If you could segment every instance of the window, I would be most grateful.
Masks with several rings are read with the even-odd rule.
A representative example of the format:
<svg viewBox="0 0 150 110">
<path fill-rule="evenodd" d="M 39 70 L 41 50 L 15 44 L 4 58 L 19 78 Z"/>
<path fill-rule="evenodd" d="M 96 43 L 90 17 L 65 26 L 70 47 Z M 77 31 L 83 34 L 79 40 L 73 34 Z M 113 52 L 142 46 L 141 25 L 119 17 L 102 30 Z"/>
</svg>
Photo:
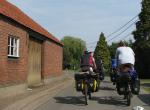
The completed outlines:
<svg viewBox="0 0 150 110">
<path fill-rule="evenodd" d="M 19 39 L 15 37 L 11 36 L 9 36 L 8 39 L 8 57 L 19 57 Z"/>
</svg>

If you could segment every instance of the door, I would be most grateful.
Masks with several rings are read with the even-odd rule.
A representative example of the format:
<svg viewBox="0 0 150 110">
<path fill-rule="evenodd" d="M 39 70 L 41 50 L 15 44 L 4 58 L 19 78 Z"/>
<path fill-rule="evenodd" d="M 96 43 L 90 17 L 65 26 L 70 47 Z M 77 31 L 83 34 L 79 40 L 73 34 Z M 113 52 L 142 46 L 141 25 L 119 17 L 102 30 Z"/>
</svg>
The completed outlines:
<svg viewBox="0 0 150 110">
<path fill-rule="evenodd" d="M 28 71 L 29 69 L 28 74 L 28 86 L 30 87 L 39 85 L 41 82 L 41 50 L 42 46 L 41 42 L 37 41 L 39 40 L 30 39 L 29 42 L 29 54 L 28 58 L 29 56 L 28 61 L 29 59 L 28 63 L 29 61 L 28 67 Z"/>
</svg>

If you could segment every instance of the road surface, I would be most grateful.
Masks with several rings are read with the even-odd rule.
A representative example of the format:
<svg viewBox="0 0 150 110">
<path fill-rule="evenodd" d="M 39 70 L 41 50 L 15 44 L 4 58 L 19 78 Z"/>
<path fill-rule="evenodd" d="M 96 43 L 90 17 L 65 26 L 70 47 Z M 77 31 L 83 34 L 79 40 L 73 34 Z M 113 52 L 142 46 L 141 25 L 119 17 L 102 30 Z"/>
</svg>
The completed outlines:
<svg viewBox="0 0 150 110">
<path fill-rule="evenodd" d="M 141 92 L 139 96 L 133 96 L 131 102 L 131 106 L 126 106 L 126 102 L 123 98 L 123 96 L 118 95 L 115 89 L 115 85 L 114 87 L 109 81 L 103 81 L 101 84 L 100 90 L 97 92 L 92 94 L 92 98 L 89 102 L 89 104 L 85 106 L 84 104 L 84 100 L 83 96 L 80 92 L 76 92 L 75 88 L 74 83 L 70 83 L 68 87 L 63 89 L 54 96 L 50 97 L 47 101 L 35 109 L 36 110 L 132 110 L 133 107 L 137 106 L 141 106 L 145 108 L 145 110 L 150 110 L 150 94 L 146 94 L 142 93 Z"/>
</svg>

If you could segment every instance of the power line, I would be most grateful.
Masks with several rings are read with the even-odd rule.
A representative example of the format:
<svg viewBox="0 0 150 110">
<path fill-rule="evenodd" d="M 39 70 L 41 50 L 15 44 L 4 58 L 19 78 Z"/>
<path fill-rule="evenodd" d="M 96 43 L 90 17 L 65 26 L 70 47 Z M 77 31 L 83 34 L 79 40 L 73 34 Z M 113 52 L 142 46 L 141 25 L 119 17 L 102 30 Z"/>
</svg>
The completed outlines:
<svg viewBox="0 0 150 110">
<path fill-rule="evenodd" d="M 126 26 L 137 17 L 138 17 L 139 14 L 138 14 L 135 16 L 130 20 L 122 26 L 115 31 L 109 34 L 107 37 L 108 38 L 114 34 L 118 32 Z M 92 44 L 97 42 L 98 41 L 95 41 L 91 42 L 86 44 Z"/>
<path fill-rule="evenodd" d="M 127 34 L 126 36 L 122 37 L 122 40 L 124 40 L 129 37 L 131 37 L 132 33 Z"/>
<path fill-rule="evenodd" d="M 128 37 L 133 33 L 130 33 L 122 37 L 119 38 L 123 38 L 123 39 Z M 108 40 L 108 42 L 109 42 L 109 41 Z"/>
<path fill-rule="evenodd" d="M 139 20 L 137 20 L 135 21 L 122 31 L 117 35 L 114 37 L 108 40 L 107 42 L 109 42 L 114 39 L 118 37 L 127 30 Z M 95 44 L 93 43 L 98 42 L 96 41 L 89 44 Z M 126 37 L 125 35 L 124 37 Z M 131 34 L 131 33 L 130 32 L 130 34 Z"/>
<path fill-rule="evenodd" d="M 131 24 L 126 28 L 117 35 L 114 37 L 108 40 L 108 42 L 109 42 L 114 39 L 118 37 L 128 29 L 138 21 L 137 19 L 136 21 Z"/>
<path fill-rule="evenodd" d="M 122 26 L 115 31 L 108 35 L 107 38 L 108 38 L 119 31 L 126 26 L 137 17 L 138 17 L 139 14 L 138 14 L 130 20 Z"/>
</svg>

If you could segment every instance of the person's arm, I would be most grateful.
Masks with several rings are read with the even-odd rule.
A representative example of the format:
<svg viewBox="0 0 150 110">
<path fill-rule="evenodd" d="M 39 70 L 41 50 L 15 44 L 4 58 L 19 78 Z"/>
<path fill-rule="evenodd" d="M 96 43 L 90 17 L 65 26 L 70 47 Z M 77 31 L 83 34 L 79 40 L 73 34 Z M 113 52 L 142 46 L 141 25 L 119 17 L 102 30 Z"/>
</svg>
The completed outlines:
<svg viewBox="0 0 150 110">
<path fill-rule="evenodd" d="M 94 57 L 93 59 L 93 63 L 95 70 L 97 68 Z"/>
</svg>

